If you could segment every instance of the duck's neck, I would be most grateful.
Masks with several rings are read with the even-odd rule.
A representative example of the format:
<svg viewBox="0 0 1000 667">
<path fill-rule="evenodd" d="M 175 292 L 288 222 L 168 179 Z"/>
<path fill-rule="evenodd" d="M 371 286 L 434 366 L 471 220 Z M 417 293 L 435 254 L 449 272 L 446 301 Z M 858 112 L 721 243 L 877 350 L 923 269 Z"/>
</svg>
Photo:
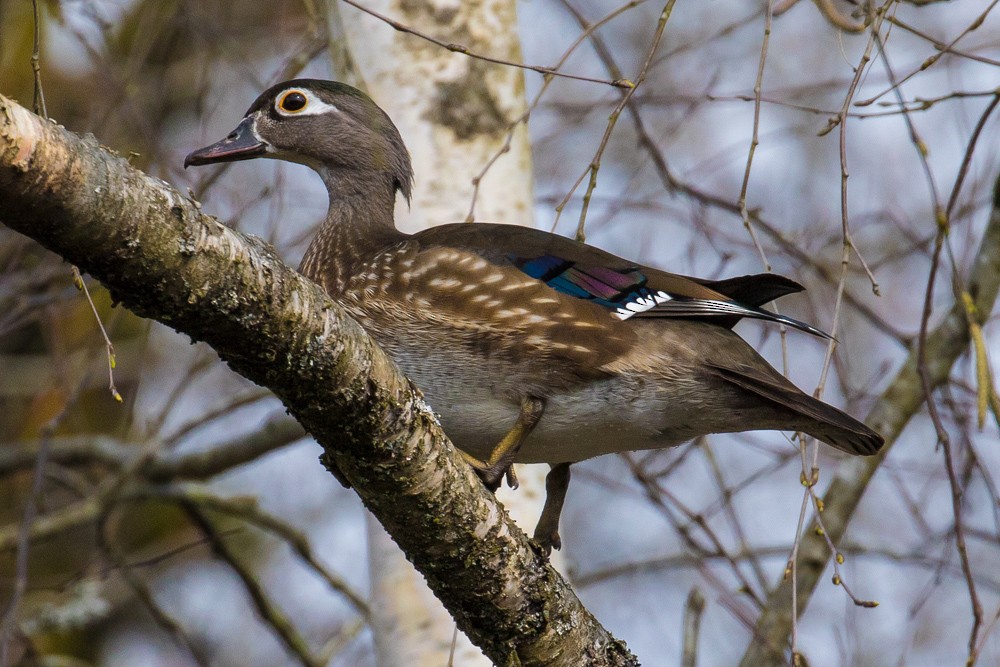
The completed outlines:
<svg viewBox="0 0 1000 667">
<path fill-rule="evenodd" d="M 366 262 L 382 249 L 405 238 L 394 226 L 395 187 L 385 180 L 376 178 L 350 178 L 337 173 L 320 172 L 329 192 L 329 207 L 327 216 L 306 252 L 299 269 L 302 274 L 319 283 L 334 297 L 342 293 L 349 278 L 359 271 Z"/>
</svg>

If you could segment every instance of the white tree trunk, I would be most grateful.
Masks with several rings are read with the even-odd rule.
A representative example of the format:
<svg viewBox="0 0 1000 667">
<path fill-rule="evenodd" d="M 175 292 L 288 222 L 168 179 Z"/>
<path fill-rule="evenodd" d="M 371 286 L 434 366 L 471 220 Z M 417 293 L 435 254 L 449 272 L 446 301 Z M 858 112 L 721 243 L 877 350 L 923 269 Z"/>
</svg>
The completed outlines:
<svg viewBox="0 0 1000 667">
<path fill-rule="evenodd" d="M 472 207 L 475 179 L 506 144 L 510 124 L 525 111 L 523 72 L 515 68 L 494 65 L 450 51 L 414 35 L 397 31 L 382 21 L 346 4 L 330 3 L 331 23 L 341 22 L 330 34 L 342 34 L 358 81 L 389 114 L 399 128 L 412 156 L 416 178 L 411 207 L 401 201 L 397 206 L 397 226 L 411 233 L 434 225 L 465 220 Z M 447 665 L 455 624 L 379 525 L 370 520 L 369 541 L 374 616 L 373 629 L 379 666 L 388 667 Z M 521 59 L 515 3 L 511 0 L 469 1 L 451 0 L 370 0 L 364 6 L 447 43 L 458 43 L 475 52 L 518 63 Z M 534 219 L 530 146 L 526 126 L 520 123 L 513 134 L 508 152 L 499 157 L 482 179 L 475 200 L 475 220 L 531 225 Z M 542 466 L 518 466 L 519 490 L 501 492 L 502 501 L 522 528 L 530 533 L 544 501 L 544 476 L 548 470 Z M 461 635 L 453 663 L 464 667 L 489 664 L 480 651 Z"/>
</svg>

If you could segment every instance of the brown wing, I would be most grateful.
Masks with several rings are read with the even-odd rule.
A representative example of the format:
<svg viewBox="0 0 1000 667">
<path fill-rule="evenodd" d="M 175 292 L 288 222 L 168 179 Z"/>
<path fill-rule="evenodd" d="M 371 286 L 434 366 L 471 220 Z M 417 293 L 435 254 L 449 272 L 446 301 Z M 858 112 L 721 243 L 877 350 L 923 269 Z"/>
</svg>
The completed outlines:
<svg viewBox="0 0 1000 667">
<path fill-rule="evenodd" d="M 358 304 L 369 328 L 393 330 L 404 336 L 407 326 L 430 324 L 447 335 L 466 340 L 487 355 L 506 355 L 521 361 L 551 359 L 572 366 L 576 375 L 601 375 L 600 367 L 627 351 L 636 339 L 631 328 L 613 317 L 604 309 L 589 302 L 568 296 L 525 274 L 506 261 L 496 262 L 471 249 L 430 243 L 419 234 L 380 253 L 348 280 L 344 296 Z"/>
<path fill-rule="evenodd" d="M 768 275 L 744 276 L 721 281 L 699 280 L 642 266 L 573 240 L 532 229 L 505 225 L 476 224 L 472 225 L 445 225 L 417 235 L 423 241 L 470 249 L 498 265 L 512 263 L 525 273 L 570 296 L 592 301 L 608 309 L 621 319 L 640 318 L 684 319 L 708 322 L 730 328 L 743 317 L 779 322 L 823 338 L 831 337 L 810 325 L 785 316 L 760 309 L 759 305 L 777 296 L 802 289 L 797 283 L 781 277 Z"/>
<path fill-rule="evenodd" d="M 467 248 L 488 258 L 495 263 L 503 263 L 509 255 L 532 257 L 546 255 L 558 256 L 585 266 L 600 266 L 615 270 L 626 271 L 638 268 L 648 277 L 652 287 L 694 298 L 728 300 L 727 294 L 712 288 L 718 285 L 746 290 L 746 277 L 721 281 L 705 281 L 636 264 L 600 249 L 565 237 L 531 228 L 513 225 L 482 223 L 467 224 L 460 223 L 438 226 L 424 231 L 413 237 L 424 243 Z"/>
</svg>

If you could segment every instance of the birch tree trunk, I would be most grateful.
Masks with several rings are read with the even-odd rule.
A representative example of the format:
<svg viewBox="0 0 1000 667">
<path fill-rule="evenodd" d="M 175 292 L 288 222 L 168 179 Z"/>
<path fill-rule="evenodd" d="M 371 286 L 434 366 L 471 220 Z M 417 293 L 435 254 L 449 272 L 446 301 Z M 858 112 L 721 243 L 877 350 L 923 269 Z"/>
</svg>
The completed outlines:
<svg viewBox="0 0 1000 667">
<path fill-rule="evenodd" d="M 387 111 L 401 131 L 411 153 L 417 179 L 410 208 L 400 199 L 396 217 L 400 228 L 411 233 L 438 224 L 461 221 L 473 214 L 476 220 L 532 225 L 533 198 L 530 147 L 525 124 L 515 127 L 506 153 L 509 126 L 525 112 L 523 72 L 515 68 L 495 65 L 452 52 L 412 34 L 396 30 L 383 21 L 356 8 L 331 0 L 329 7 L 333 36 L 342 35 L 359 84 Z M 369 562 L 372 585 L 373 631 L 380 666 L 448 665 L 456 625 L 378 522 L 369 517 Z M 470 50 L 513 62 L 521 61 L 515 3 L 509 0 L 465 2 L 437 0 L 416 3 L 399 0 L 377 0 L 364 6 L 447 43 L 458 43 Z M 518 466 L 519 490 L 502 490 L 502 501 L 522 528 L 530 531 L 541 509 L 546 469 L 542 466 Z M 453 660 L 464 667 L 489 663 L 478 649 L 462 634 Z M 473 181 L 499 153 L 503 153 L 482 177 L 477 192 Z"/>
</svg>

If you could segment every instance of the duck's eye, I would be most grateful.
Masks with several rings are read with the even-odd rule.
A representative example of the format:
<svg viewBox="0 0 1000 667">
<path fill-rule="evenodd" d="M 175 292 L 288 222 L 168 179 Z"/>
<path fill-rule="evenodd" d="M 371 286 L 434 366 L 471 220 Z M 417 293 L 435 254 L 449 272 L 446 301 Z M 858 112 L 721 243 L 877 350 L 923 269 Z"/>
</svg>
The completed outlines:
<svg viewBox="0 0 1000 667">
<path fill-rule="evenodd" d="M 305 108 L 307 101 L 306 95 L 296 89 L 285 93 L 278 101 L 278 110 L 293 113 L 298 112 Z"/>
</svg>

